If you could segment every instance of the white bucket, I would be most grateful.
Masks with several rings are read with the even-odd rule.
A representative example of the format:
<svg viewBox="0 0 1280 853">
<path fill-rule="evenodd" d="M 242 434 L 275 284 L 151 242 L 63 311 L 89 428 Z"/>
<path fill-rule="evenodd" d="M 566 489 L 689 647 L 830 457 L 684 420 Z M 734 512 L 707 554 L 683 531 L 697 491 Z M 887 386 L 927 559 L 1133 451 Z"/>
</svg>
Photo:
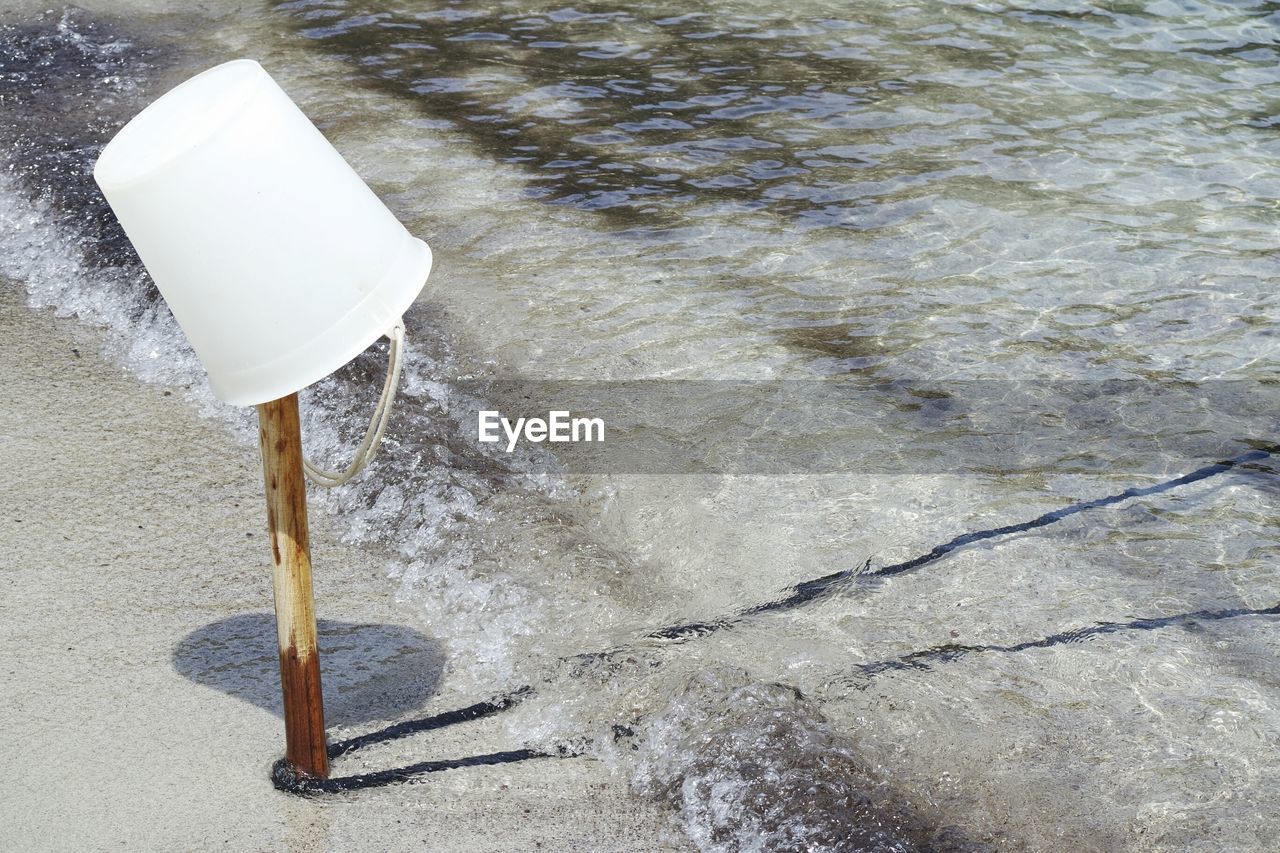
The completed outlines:
<svg viewBox="0 0 1280 853">
<path fill-rule="evenodd" d="M 231 404 L 256 405 L 293 393 L 338 369 L 391 329 L 420 293 L 432 265 L 430 248 L 407 231 L 256 61 L 238 60 L 219 65 L 184 82 L 139 113 L 108 144 L 95 164 L 94 177 L 205 367 L 215 395 Z"/>
</svg>

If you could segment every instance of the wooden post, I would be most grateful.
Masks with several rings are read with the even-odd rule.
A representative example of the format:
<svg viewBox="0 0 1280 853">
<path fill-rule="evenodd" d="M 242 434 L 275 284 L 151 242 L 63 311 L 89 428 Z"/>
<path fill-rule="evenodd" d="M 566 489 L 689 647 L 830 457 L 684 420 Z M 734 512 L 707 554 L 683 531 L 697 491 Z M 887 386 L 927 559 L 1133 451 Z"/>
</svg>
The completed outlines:
<svg viewBox="0 0 1280 853">
<path fill-rule="evenodd" d="M 312 587 L 305 486 L 297 394 L 291 394 L 257 407 L 273 562 L 273 581 L 286 737 L 286 760 L 299 772 L 326 779 L 329 772 Z"/>
</svg>

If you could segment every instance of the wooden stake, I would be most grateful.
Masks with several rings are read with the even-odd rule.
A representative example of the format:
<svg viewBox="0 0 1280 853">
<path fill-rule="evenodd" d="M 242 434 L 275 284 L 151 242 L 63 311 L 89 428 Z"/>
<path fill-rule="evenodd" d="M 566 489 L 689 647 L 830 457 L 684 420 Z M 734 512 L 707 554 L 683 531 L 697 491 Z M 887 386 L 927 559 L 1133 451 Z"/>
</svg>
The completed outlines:
<svg viewBox="0 0 1280 853">
<path fill-rule="evenodd" d="M 286 758 L 297 771 L 325 779 L 329 772 L 312 587 L 306 499 L 297 394 L 290 395 L 258 406 L 260 436 L 273 560 L 273 580 L 286 736 Z"/>
</svg>

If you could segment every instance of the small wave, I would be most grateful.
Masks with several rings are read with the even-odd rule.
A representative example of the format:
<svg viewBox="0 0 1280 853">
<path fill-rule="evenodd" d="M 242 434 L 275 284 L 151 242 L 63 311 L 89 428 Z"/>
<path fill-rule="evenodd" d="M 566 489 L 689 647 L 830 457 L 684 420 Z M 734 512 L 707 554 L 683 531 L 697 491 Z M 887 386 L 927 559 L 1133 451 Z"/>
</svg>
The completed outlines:
<svg viewBox="0 0 1280 853">
<path fill-rule="evenodd" d="M 737 668 L 711 668 L 698 674 L 670 697 L 667 708 L 641 725 L 631 746 L 637 752 L 633 782 L 640 791 L 668 802 L 676 810 L 683 829 L 701 851 L 755 851 L 778 850 L 831 851 L 981 851 L 990 849 L 954 827 L 943 826 L 929 808 L 913 802 L 859 755 L 853 741 L 834 730 L 814 704 L 793 687 L 775 683 L 761 683 Z"/>
</svg>

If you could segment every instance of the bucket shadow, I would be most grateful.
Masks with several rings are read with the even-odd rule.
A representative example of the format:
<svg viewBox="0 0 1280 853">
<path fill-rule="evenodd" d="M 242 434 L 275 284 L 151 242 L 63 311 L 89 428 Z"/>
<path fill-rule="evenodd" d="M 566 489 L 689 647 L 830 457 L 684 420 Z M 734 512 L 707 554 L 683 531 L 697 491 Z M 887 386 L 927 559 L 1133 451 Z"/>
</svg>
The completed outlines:
<svg viewBox="0 0 1280 853">
<path fill-rule="evenodd" d="M 396 718 L 421 707 L 438 688 L 445 655 L 435 641 L 413 629 L 396 625 L 351 623 L 321 619 L 317 621 L 326 717 L 328 725 L 353 725 Z M 196 629 L 177 644 L 171 657 L 174 668 L 188 680 L 220 691 L 282 716 L 275 623 L 272 614 L 250 612 L 223 619 Z"/>
</svg>

